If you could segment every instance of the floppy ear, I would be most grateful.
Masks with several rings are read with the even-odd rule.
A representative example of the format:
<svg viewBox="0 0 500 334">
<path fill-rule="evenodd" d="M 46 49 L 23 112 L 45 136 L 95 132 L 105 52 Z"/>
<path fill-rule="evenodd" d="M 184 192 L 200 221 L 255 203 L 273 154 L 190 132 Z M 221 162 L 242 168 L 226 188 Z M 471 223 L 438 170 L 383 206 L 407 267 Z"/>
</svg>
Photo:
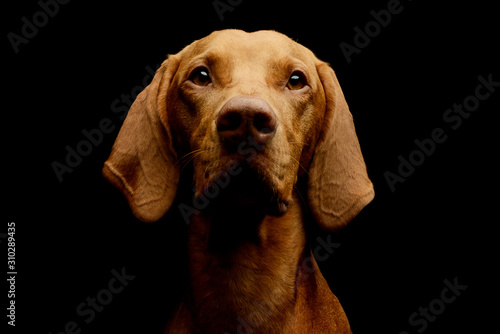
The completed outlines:
<svg viewBox="0 0 500 334">
<path fill-rule="evenodd" d="M 157 71 L 152 81 L 137 97 L 131 107 L 114 144 L 110 156 L 104 165 L 103 174 L 107 179 L 125 195 L 134 215 L 142 221 L 151 222 L 158 220 L 168 211 L 176 195 L 179 178 L 179 170 L 176 164 L 176 155 L 172 142 L 167 118 L 166 101 L 168 86 L 178 67 L 178 59 L 174 56 L 170 56 Z"/>
<path fill-rule="evenodd" d="M 309 170 L 308 191 L 308 197 L 309 205 L 313 215 L 320 226 L 325 229 L 334 231 L 343 227 L 355 217 L 363 207 L 367 205 L 374 197 L 373 185 L 369 179 L 356 134 L 351 114 L 337 79 L 333 70 L 325 63 L 321 63 L 316 67 L 323 86 L 326 100 L 326 107 L 324 119 L 321 131 Z"/>
</svg>

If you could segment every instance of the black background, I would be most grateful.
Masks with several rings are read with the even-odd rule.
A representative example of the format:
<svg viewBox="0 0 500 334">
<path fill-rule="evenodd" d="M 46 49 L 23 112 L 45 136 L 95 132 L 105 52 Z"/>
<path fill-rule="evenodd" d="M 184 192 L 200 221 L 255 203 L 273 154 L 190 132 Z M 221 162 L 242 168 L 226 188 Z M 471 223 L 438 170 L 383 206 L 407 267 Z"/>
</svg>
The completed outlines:
<svg viewBox="0 0 500 334">
<path fill-rule="evenodd" d="M 353 114 L 363 154 L 376 191 L 375 200 L 343 231 L 332 234 L 323 232 L 318 236 L 342 244 L 329 258 L 318 265 L 347 312 L 354 334 L 415 332 L 422 327 L 409 324 L 408 317 L 440 296 L 446 278 L 468 288 L 425 328 L 425 333 L 479 333 L 496 329 L 498 247 L 497 242 L 498 156 L 497 135 L 500 87 L 454 131 L 442 118 L 445 111 L 474 93 L 480 76 L 500 81 L 498 42 L 499 27 L 496 6 L 473 2 L 401 1 L 402 10 L 348 64 L 339 46 L 342 41 L 353 45 L 354 29 L 374 20 L 369 11 L 386 9 L 388 1 L 356 2 L 268 2 L 244 0 L 220 20 L 211 2 L 128 2 L 106 3 L 75 1 L 59 6 L 59 12 L 15 53 L 6 36 L 10 31 L 20 35 L 23 15 L 30 19 L 40 8 L 36 1 L 25 1 L 3 11 L 4 83 L 2 91 L 3 195 L 1 233 L 6 231 L 8 221 L 16 221 L 16 330 L 20 333 L 60 333 L 69 321 L 75 321 L 83 333 L 162 333 L 168 312 L 179 291 L 179 265 L 183 254 L 179 246 L 185 227 L 182 222 L 142 223 L 133 217 L 120 193 L 105 181 L 100 173 L 122 122 L 111 109 L 111 103 L 142 83 L 143 78 L 170 53 L 177 53 L 182 47 L 216 30 L 235 27 L 249 31 L 274 28 L 314 51 L 319 58 L 329 62 L 335 70 Z M 433 128 L 443 128 L 448 139 L 392 192 L 383 176 L 386 171 L 397 173 L 399 154 L 406 158 L 417 148 L 413 140 L 430 138 Z M 95 129 L 103 118 L 111 119 L 115 127 L 71 173 L 64 174 L 63 182 L 59 182 L 51 166 L 54 160 L 64 163 L 67 145 L 74 147 L 85 138 L 81 131 Z M 108 286 L 113 270 L 122 271 L 135 277 L 88 325 L 76 311 L 77 306 Z M 7 285 L 2 285 L 3 307 L 7 308 Z M 7 260 L 6 239 L 2 239 L 2 258 Z"/>
</svg>

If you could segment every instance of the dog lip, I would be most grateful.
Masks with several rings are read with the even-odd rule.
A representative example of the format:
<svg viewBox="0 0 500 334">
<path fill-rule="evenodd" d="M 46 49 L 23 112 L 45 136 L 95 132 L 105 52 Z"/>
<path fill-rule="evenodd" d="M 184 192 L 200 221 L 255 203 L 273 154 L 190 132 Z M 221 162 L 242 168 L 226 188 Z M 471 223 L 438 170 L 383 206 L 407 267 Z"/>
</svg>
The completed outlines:
<svg viewBox="0 0 500 334">
<path fill-rule="evenodd" d="M 238 175 L 233 184 L 228 186 L 228 197 L 229 201 L 238 206 L 240 205 L 244 208 L 249 209 L 254 208 L 267 214 L 274 216 L 281 216 L 287 212 L 290 201 L 282 196 L 282 194 L 277 190 L 272 182 L 265 175 L 262 170 L 256 168 L 252 165 L 243 166 L 242 172 Z"/>
<path fill-rule="evenodd" d="M 196 187 L 195 197 L 205 196 L 211 206 L 219 207 L 220 205 L 227 206 L 244 210 L 257 210 L 263 213 L 275 216 L 280 216 L 287 212 L 290 201 L 281 194 L 266 174 L 266 170 L 262 164 L 256 164 L 254 162 L 232 160 L 238 165 L 232 172 L 216 174 L 225 176 L 220 180 L 217 176 L 204 181 L 204 186 Z"/>
<path fill-rule="evenodd" d="M 277 196 L 277 198 L 272 199 L 266 206 L 266 210 L 268 214 L 274 216 L 279 217 L 285 214 L 288 210 L 289 204 L 290 204 L 290 200 L 288 199 L 284 199 Z"/>
<path fill-rule="evenodd" d="M 289 204 L 289 200 L 280 200 L 278 204 L 278 212 L 282 214 L 286 213 L 286 212 L 288 209 Z"/>
</svg>

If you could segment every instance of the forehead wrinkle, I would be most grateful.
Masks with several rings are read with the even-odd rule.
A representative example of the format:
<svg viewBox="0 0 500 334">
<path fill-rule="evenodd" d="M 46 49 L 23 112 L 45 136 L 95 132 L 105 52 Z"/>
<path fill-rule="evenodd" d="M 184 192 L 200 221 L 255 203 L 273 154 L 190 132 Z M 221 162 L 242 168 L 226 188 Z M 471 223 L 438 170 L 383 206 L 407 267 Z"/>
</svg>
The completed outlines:
<svg viewBox="0 0 500 334">
<path fill-rule="evenodd" d="M 224 65 L 228 65 L 231 61 L 231 57 L 222 56 L 216 52 L 210 51 L 208 51 L 193 57 L 194 58 L 190 59 L 190 64 L 199 63 L 199 64 L 204 63 L 209 67 L 214 67 L 220 65 L 220 63 L 224 63 Z"/>
</svg>

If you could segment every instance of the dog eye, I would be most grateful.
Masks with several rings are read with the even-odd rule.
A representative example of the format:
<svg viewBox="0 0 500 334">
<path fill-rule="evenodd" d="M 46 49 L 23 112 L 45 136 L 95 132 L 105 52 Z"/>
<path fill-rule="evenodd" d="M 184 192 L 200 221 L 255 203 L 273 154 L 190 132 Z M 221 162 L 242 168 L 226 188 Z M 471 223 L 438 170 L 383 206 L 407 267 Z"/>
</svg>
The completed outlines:
<svg viewBox="0 0 500 334">
<path fill-rule="evenodd" d="M 195 84 L 199 86 L 206 86 L 211 83 L 211 79 L 207 68 L 203 67 L 201 67 L 194 70 L 190 77 L 190 80 Z"/>
<path fill-rule="evenodd" d="M 291 90 L 298 90 L 304 87 L 307 83 L 304 74 L 298 71 L 294 71 L 291 75 L 287 84 L 287 87 Z"/>
</svg>

